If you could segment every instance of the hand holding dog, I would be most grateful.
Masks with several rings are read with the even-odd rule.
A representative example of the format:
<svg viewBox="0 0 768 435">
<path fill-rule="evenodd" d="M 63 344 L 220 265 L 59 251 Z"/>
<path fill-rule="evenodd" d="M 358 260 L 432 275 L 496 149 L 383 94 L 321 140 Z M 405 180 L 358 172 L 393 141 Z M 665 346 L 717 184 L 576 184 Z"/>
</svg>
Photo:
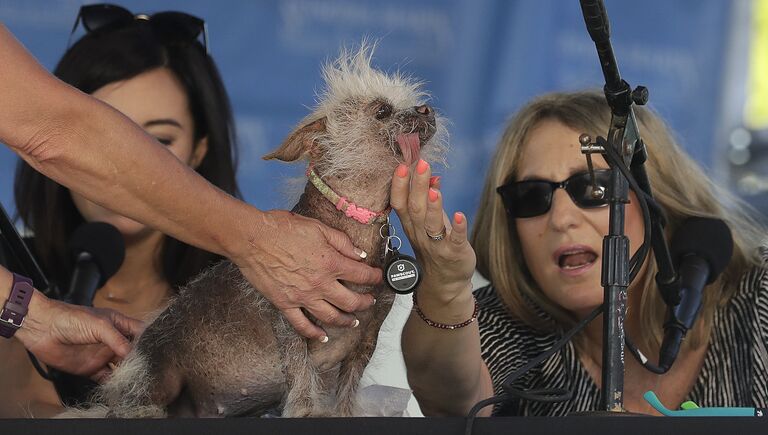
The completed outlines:
<svg viewBox="0 0 768 435">
<path fill-rule="evenodd" d="M 128 317 L 110 309 L 97 309 L 77 306 L 46 298 L 43 294 L 36 291 L 30 304 L 29 312 L 22 327 L 15 335 L 27 349 L 41 361 L 50 366 L 72 374 L 89 377 L 98 381 L 103 379 L 111 370 L 107 365 L 119 361 L 128 354 L 132 347 L 129 339 L 139 335 L 144 326 L 142 322 Z"/>
<path fill-rule="evenodd" d="M 382 279 L 382 271 L 362 263 L 363 252 L 354 246 L 346 234 L 326 226 L 318 221 L 285 211 L 274 210 L 263 213 L 251 233 L 259 234 L 248 241 L 250 249 L 243 255 L 233 258 L 243 274 L 273 305 L 278 308 L 300 335 L 323 341 L 326 334 L 322 328 L 311 322 L 301 309 L 305 309 L 321 322 L 335 326 L 350 327 L 356 325 L 356 318 L 351 313 L 368 309 L 374 304 L 374 298 L 369 294 L 361 294 L 349 291 L 338 280 L 350 281 L 359 284 L 378 284 Z"/>
</svg>

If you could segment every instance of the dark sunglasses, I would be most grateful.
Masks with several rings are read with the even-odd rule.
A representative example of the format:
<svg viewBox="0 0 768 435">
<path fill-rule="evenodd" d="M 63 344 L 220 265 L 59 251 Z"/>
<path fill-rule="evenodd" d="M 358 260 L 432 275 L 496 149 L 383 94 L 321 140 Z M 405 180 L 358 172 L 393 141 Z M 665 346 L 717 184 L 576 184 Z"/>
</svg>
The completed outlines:
<svg viewBox="0 0 768 435">
<path fill-rule="evenodd" d="M 194 42 L 202 33 L 203 37 L 203 44 L 206 54 L 209 54 L 208 47 L 208 35 L 205 21 L 197 17 L 181 12 L 170 11 L 160 12 L 151 15 L 143 14 L 135 14 L 120 6 L 105 3 L 99 4 L 85 5 L 81 7 L 69 37 L 67 47 L 69 48 L 72 37 L 80 21 L 88 33 L 123 27 L 137 21 L 143 21 L 147 22 L 160 40 L 167 43 L 177 43 Z"/>
<path fill-rule="evenodd" d="M 576 205 L 582 208 L 595 208 L 607 206 L 607 192 L 610 181 L 611 170 L 594 170 L 596 191 L 593 187 L 592 179 L 588 171 L 576 173 L 564 181 L 560 182 L 554 182 L 546 180 L 529 180 L 506 183 L 496 189 L 502 198 L 506 210 L 511 218 L 526 218 L 538 216 L 547 213 L 551 208 L 554 191 L 559 188 L 563 188 L 568 194 Z"/>
</svg>

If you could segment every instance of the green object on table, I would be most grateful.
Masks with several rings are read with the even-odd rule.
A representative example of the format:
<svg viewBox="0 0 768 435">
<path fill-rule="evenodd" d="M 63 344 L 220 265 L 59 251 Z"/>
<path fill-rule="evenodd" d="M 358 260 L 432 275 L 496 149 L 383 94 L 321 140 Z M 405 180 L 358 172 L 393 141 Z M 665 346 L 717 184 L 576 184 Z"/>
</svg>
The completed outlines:
<svg viewBox="0 0 768 435">
<path fill-rule="evenodd" d="M 691 401 L 686 401 L 680 405 L 681 409 L 686 410 L 694 409 L 698 409 L 699 407 L 695 402 Z"/>
</svg>

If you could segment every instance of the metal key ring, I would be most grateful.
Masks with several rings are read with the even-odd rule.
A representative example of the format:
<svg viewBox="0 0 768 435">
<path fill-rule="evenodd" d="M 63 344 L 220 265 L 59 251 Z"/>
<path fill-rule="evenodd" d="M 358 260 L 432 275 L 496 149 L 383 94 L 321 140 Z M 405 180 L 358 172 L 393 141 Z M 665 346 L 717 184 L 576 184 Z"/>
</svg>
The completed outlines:
<svg viewBox="0 0 768 435">
<path fill-rule="evenodd" d="M 396 232 L 395 227 L 387 222 L 380 227 L 379 233 L 381 238 L 385 239 L 388 237 L 396 237 Z M 383 235 L 383 231 L 387 226 L 388 228 L 388 235 Z"/>
<path fill-rule="evenodd" d="M 385 246 L 385 252 L 389 252 L 398 251 L 399 249 L 402 245 L 402 240 L 397 236 L 389 236 L 387 242 Z M 397 246 L 396 246 L 392 243 L 393 239 L 397 241 Z"/>
</svg>

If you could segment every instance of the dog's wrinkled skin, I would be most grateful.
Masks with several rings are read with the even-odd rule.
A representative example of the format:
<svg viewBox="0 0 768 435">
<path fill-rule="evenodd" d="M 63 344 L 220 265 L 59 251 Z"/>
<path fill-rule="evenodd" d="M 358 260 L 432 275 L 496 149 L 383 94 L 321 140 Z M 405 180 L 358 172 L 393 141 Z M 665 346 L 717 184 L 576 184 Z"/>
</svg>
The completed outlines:
<svg viewBox="0 0 768 435">
<path fill-rule="evenodd" d="M 89 410 L 72 410 L 63 416 L 157 417 L 174 416 L 259 416 L 280 411 L 286 417 L 317 416 L 350 416 L 356 413 L 354 398 L 359 380 L 375 347 L 379 329 L 395 297 L 384 285 L 369 287 L 344 284 L 356 292 L 372 292 L 378 303 L 369 310 L 355 313 L 361 324 L 356 328 L 333 328 L 322 324 L 330 339 L 325 344 L 300 338 L 274 307 L 251 286 L 232 263 L 224 261 L 190 282 L 140 337 L 133 351 L 114 373 L 108 382 L 100 387 Z M 420 84 L 396 74 L 388 75 L 370 68 L 371 48 L 364 45 L 358 52 L 343 52 L 339 59 L 323 68 L 326 87 L 315 110 L 292 132 L 280 148 L 264 158 L 288 161 L 308 159 L 322 179 L 340 194 L 359 205 L 376 211 L 387 209 L 392 174 L 398 163 L 440 159 L 444 151 L 445 129 L 431 108 L 423 103 L 426 95 L 419 90 Z M 356 246 L 368 252 L 367 263 L 378 267 L 383 263 L 384 241 L 379 234 L 380 224 L 364 225 L 346 217 L 309 182 L 293 212 L 317 219 L 348 234 Z"/>
</svg>

